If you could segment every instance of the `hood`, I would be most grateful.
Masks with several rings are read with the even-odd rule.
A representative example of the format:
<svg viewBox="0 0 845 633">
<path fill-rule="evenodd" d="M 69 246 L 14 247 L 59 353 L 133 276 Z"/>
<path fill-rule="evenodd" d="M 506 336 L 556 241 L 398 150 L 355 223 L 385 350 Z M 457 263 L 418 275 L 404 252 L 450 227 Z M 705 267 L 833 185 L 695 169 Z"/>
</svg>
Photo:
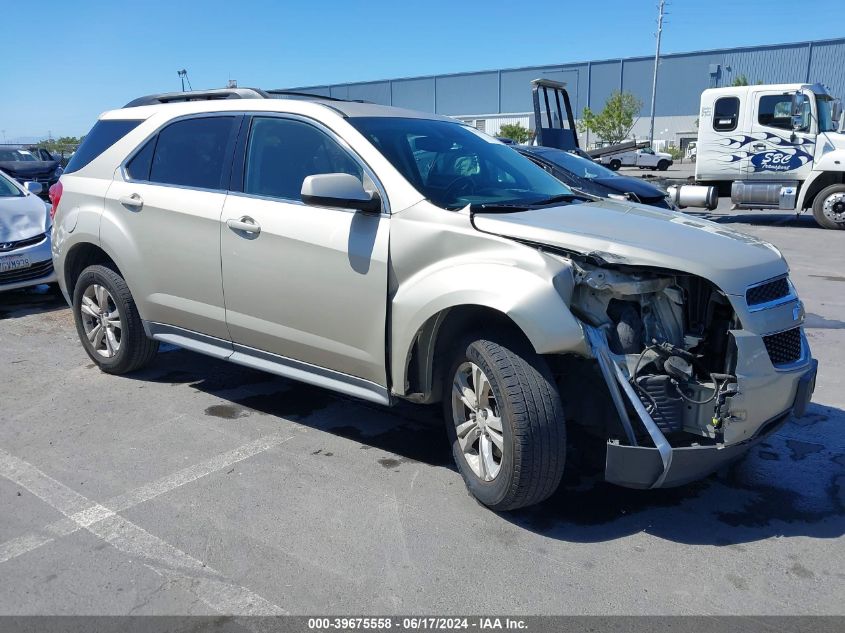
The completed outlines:
<svg viewBox="0 0 845 633">
<path fill-rule="evenodd" d="M 656 199 L 663 198 L 667 195 L 665 191 L 639 178 L 622 176 L 609 176 L 607 177 L 599 177 L 591 179 L 591 182 L 599 184 L 615 192 L 624 193 L 632 193 L 641 199 Z"/>
<path fill-rule="evenodd" d="M 35 195 L 27 195 L 22 197 L 0 198 L 0 243 L 17 241 L 33 237 L 48 231 L 49 227 L 47 206 L 44 201 Z"/>
<path fill-rule="evenodd" d="M 749 285 L 780 275 L 788 271 L 788 266 L 779 251 L 769 243 L 724 227 L 718 224 L 680 213 L 640 204 L 604 201 L 507 213 L 475 213 L 472 220 L 478 230 L 584 254 L 592 254 L 612 264 L 656 267 L 690 273 L 708 279 L 728 294 L 743 295 Z"/>
<path fill-rule="evenodd" d="M 0 161 L 0 170 L 17 179 L 24 179 L 38 176 L 43 177 L 50 176 L 55 170 L 58 165 L 58 161 Z"/>
</svg>

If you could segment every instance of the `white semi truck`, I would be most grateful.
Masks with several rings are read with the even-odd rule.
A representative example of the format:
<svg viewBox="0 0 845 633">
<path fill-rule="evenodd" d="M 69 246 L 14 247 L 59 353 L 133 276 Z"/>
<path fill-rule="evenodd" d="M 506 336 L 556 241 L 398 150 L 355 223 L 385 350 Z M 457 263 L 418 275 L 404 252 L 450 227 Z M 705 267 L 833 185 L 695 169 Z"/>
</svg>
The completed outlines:
<svg viewBox="0 0 845 633">
<path fill-rule="evenodd" d="M 709 89 L 703 92 L 701 98 L 696 164 L 696 181 L 701 184 L 717 185 L 725 194 L 729 186 L 732 202 L 739 208 L 776 208 L 800 212 L 811 209 L 816 220 L 824 228 L 845 230 L 845 135 L 838 131 L 842 111 L 841 102 L 831 96 L 826 88 L 819 84 L 772 84 Z"/>
</svg>

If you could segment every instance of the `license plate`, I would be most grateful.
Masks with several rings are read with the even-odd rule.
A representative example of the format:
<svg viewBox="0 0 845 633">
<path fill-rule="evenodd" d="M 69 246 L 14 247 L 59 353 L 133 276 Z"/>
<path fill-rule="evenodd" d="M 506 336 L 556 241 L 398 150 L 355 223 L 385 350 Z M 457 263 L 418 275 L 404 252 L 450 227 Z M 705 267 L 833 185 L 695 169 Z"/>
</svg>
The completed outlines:
<svg viewBox="0 0 845 633">
<path fill-rule="evenodd" d="M 0 273 L 8 272 L 21 269 L 28 268 L 31 264 L 28 256 L 11 255 L 0 257 Z"/>
</svg>

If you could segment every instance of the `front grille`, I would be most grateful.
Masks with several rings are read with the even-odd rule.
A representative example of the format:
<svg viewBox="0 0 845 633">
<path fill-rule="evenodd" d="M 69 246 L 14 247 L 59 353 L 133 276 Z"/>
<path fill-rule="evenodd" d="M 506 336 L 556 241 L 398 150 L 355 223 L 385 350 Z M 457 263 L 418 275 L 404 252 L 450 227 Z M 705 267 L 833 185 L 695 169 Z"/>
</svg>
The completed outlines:
<svg viewBox="0 0 845 633">
<path fill-rule="evenodd" d="M 40 278 L 45 276 L 52 272 L 53 268 L 52 260 L 48 260 L 44 262 L 39 262 L 27 268 L 0 273 L 0 284 L 11 284 Z"/>
<path fill-rule="evenodd" d="M 6 252 L 33 245 L 40 243 L 46 238 L 46 234 L 43 233 L 32 237 L 12 242 L 0 242 L 0 252 Z"/>
<path fill-rule="evenodd" d="M 793 329 L 762 337 L 772 364 L 776 366 L 788 364 L 796 361 L 801 358 L 802 350 L 802 343 L 801 339 L 800 328 L 797 327 Z"/>
<path fill-rule="evenodd" d="M 789 284 L 786 277 L 782 277 L 750 288 L 746 291 L 746 298 L 747 304 L 751 307 L 767 303 L 788 296 L 790 292 Z"/>
</svg>

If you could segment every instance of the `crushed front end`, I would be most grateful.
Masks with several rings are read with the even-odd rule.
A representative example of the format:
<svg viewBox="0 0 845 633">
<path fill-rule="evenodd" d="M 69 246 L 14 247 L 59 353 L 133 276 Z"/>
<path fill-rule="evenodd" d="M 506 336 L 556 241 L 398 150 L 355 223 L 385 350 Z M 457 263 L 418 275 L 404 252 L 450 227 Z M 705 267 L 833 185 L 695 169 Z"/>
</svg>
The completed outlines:
<svg viewBox="0 0 845 633">
<path fill-rule="evenodd" d="M 804 310 L 786 274 L 748 286 L 744 295 L 728 295 L 706 279 L 685 273 L 606 267 L 578 261 L 575 265 L 571 308 L 582 322 L 590 354 L 595 358 L 618 420 L 603 426 L 607 441 L 605 476 L 608 481 L 625 487 L 650 488 L 678 486 L 700 478 L 738 457 L 776 429 L 792 415 L 802 416 L 815 386 L 816 361 L 812 359 L 802 327 Z"/>
</svg>

